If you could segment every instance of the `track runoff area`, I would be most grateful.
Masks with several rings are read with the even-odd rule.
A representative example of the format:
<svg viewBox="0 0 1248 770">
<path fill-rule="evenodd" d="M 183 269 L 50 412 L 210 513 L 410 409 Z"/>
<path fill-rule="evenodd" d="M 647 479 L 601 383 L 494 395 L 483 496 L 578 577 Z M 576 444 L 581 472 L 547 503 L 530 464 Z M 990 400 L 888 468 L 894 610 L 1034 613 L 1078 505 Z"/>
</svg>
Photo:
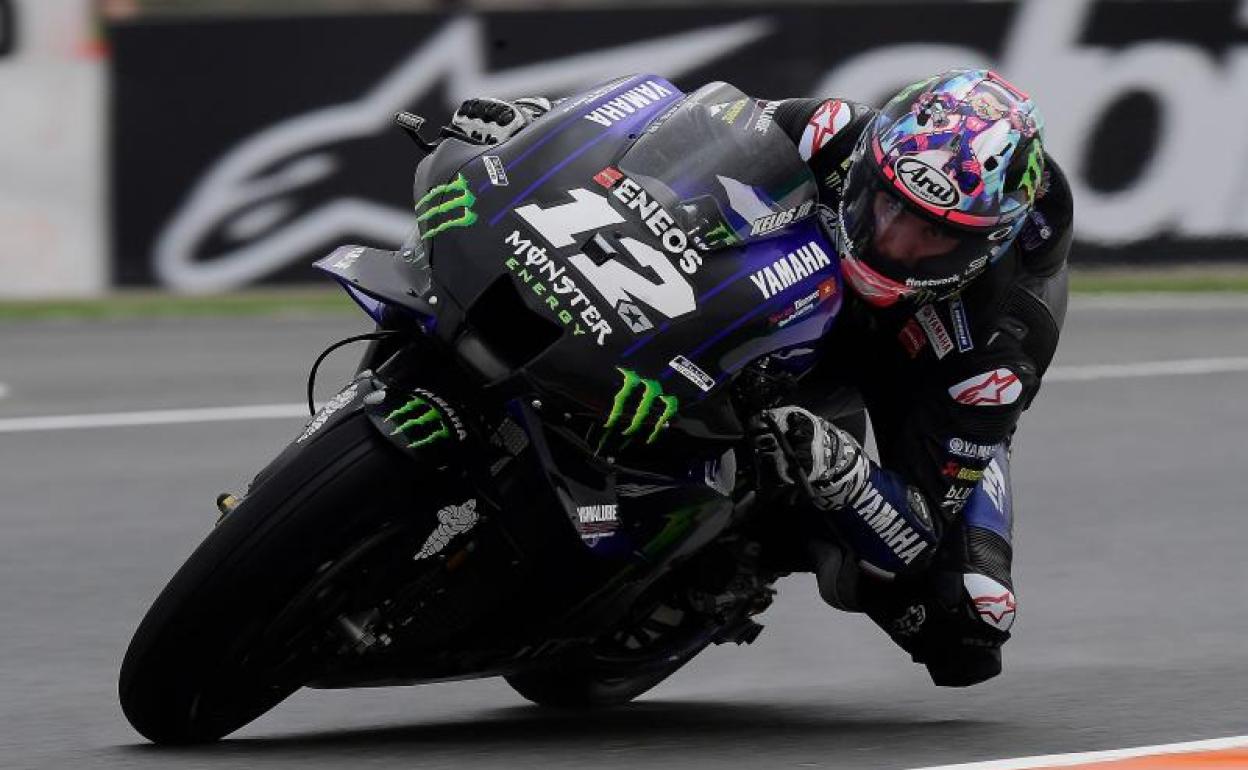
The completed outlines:
<svg viewBox="0 0 1248 770">
<path fill-rule="evenodd" d="M 1228 738 L 1094 752 L 1050 755 L 920 768 L 913 770 L 1029 770 L 1033 768 L 1076 768 L 1104 770 L 1237 770 L 1248 768 L 1248 735 Z"/>
<path fill-rule="evenodd" d="M 1074 356 L 1052 367 L 1045 378 L 1046 399 L 1077 399 L 1085 387 L 1125 388 L 1129 383 L 1166 382 L 1183 391 L 1204 378 L 1248 372 L 1248 339 L 1236 332 L 1248 307 L 1248 297 L 1212 301 L 1178 302 L 1173 308 L 1165 307 L 1168 301 L 1128 300 L 1106 297 L 1076 302 L 1076 328 L 1070 329 Z M 957 764 L 925 765 L 898 756 L 897 766 L 918 770 L 1026 770 L 1030 768 L 1097 768 L 1107 770 L 1178 768 L 1248 768 L 1248 734 L 1197 741 L 1131 747 L 1148 741 L 1124 737 L 1116 749 L 1112 735 L 1091 752 L 1024 756 L 1002 744 L 991 752 L 1001 758 Z M 247 399 L 237 392 L 219 399 L 224 403 L 206 403 L 202 393 L 183 408 L 83 413 L 73 409 L 57 409 L 51 401 L 43 410 L 0 419 L 0 434 L 83 431 L 219 423 L 307 419 L 307 405 L 294 402 L 238 403 Z M 25 401 L 18 371 L 0 384 L 0 408 Z M 1154 342 L 1140 346 L 1123 344 L 1123 328 L 1147 327 L 1141 336 Z M 1196 327 L 1196 332 L 1169 339 L 1163 332 L 1179 327 Z M 1199 344 L 1200 338 L 1219 336 L 1217 344 Z M 1189 736 L 1198 737 L 1198 725 L 1189 725 Z M 136 403 L 128 400 L 112 402 L 118 406 Z"/>
<path fill-rule="evenodd" d="M 0 434 L 98 428 L 189 424 L 306 417 L 308 413 L 304 403 L 272 403 L 240 406 L 224 406 L 101 413 L 43 415 L 0 419 Z M 1081 382 L 1192 375 L 1248 371 L 1248 357 L 1212 357 L 1131 362 L 1118 364 L 1063 366 L 1052 367 L 1045 376 L 1044 383 Z M 8 387 L 0 382 L 0 399 L 7 393 Z"/>
</svg>

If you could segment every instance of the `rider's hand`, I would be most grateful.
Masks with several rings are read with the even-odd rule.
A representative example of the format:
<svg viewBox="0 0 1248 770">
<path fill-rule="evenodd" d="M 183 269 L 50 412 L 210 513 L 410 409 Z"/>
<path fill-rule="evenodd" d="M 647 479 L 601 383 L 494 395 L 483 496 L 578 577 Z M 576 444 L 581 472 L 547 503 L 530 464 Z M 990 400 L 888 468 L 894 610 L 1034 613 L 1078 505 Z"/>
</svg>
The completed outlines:
<svg viewBox="0 0 1248 770">
<path fill-rule="evenodd" d="M 851 435 L 801 407 L 787 406 L 765 410 L 750 421 L 749 427 L 759 461 L 764 484 L 795 485 L 803 489 L 816 507 L 825 510 L 843 506 L 866 482 L 869 465 L 861 448 Z M 791 456 L 786 453 L 775 435 L 776 428 L 781 433 L 791 452 Z"/>
<path fill-rule="evenodd" d="M 525 126 L 550 110 L 551 102 L 547 99 L 539 97 L 525 97 L 510 102 L 491 98 L 476 98 L 465 101 L 457 110 L 451 120 L 451 126 L 473 141 L 483 144 L 495 144 L 511 138 Z"/>
<path fill-rule="evenodd" d="M 768 485 L 794 485 L 812 482 L 826 474 L 830 458 L 834 458 L 838 440 L 833 429 L 817 416 L 802 408 L 789 406 L 765 410 L 750 421 L 749 427 L 755 451 L 760 461 L 760 469 Z M 790 457 L 786 454 L 775 434 L 777 428 L 793 453 Z"/>
</svg>

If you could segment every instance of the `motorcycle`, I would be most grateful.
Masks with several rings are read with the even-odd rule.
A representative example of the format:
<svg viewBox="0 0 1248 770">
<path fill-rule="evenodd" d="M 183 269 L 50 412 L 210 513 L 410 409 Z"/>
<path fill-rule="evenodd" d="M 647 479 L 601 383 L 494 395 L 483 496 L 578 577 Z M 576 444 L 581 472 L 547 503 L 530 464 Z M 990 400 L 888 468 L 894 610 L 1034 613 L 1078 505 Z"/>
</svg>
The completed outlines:
<svg viewBox="0 0 1248 770">
<path fill-rule="evenodd" d="M 134 635 L 120 671 L 120 702 L 132 726 L 157 744 L 214 741 L 247 724 L 300 688 L 368 687 L 499 676 L 540 706 L 575 708 L 623 704 L 657 685 L 711 644 L 753 642 L 785 566 L 767 557 L 767 534 L 781 529 L 761 495 L 744 421 L 790 396 L 821 356 L 817 343 L 840 311 L 843 289 L 835 252 L 817 217 L 815 180 L 763 103 L 722 82 L 686 94 L 659 76 L 619 78 L 570 97 L 505 143 L 481 146 L 445 128 L 434 141 L 421 137 L 421 118 L 404 112 L 396 118 L 425 154 L 414 176 L 416 227 L 397 251 L 344 245 L 316 263 L 378 324 L 357 373 L 247 487 L 218 501 L 222 517 L 153 603 Z"/>
</svg>

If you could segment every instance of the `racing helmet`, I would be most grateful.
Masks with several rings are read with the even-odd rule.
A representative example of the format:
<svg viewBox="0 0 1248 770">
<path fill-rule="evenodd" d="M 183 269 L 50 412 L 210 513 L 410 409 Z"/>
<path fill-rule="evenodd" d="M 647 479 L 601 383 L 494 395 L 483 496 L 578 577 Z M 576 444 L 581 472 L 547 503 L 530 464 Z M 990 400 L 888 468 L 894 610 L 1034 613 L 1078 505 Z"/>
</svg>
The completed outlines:
<svg viewBox="0 0 1248 770">
<path fill-rule="evenodd" d="M 860 137 L 853 153 L 834 223 L 844 278 L 863 299 L 878 307 L 888 307 L 901 300 L 930 301 L 952 296 L 1007 252 L 1025 223 L 1043 174 L 1042 119 L 1029 96 L 991 70 L 952 70 L 906 87 L 885 105 Z"/>
</svg>

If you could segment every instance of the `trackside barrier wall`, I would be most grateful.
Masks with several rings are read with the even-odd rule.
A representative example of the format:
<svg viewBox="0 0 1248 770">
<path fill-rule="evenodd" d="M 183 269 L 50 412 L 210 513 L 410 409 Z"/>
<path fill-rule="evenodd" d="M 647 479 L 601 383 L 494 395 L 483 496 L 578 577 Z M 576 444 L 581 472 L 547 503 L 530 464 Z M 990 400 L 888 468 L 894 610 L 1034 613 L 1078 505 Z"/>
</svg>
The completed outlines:
<svg viewBox="0 0 1248 770">
<path fill-rule="evenodd" d="M 1015 0 L 1011 2 L 854 3 L 505 12 L 453 17 L 424 14 L 122 22 L 112 28 L 112 276 L 121 285 L 161 285 L 187 292 L 218 291 L 252 283 L 308 279 L 307 262 L 345 241 L 393 247 L 411 224 L 412 145 L 389 125 L 395 110 L 410 109 L 438 124 L 466 97 L 562 93 L 624 72 L 656 72 L 689 89 L 711 79 L 724 79 L 761 98 L 833 94 L 875 104 L 907 82 L 951 66 L 992 66 L 1032 93 L 1047 116 L 1046 142 L 1071 175 L 1077 202 L 1078 261 L 1243 260 L 1248 242 L 1248 35 L 1248 4 L 1236 0 Z"/>
<path fill-rule="evenodd" d="M 105 67 L 92 25 L 90 0 L 0 0 L 0 298 L 98 294 L 108 283 L 108 245 L 104 232 Z"/>
</svg>

